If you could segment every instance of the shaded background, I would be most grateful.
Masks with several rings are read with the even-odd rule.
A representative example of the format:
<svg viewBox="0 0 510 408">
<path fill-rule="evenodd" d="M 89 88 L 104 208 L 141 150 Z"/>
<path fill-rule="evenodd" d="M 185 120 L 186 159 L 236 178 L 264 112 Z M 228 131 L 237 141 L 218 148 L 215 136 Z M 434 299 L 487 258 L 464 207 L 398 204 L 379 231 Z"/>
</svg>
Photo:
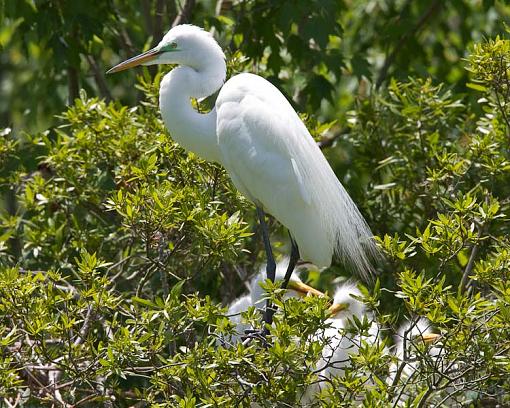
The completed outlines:
<svg viewBox="0 0 510 408">
<path fill-rule="evenodd" d="M 78 96 L 81 86 L 91 95 L 118 99 L 127 104 L 136 104 L 141 94 L 131 85 L 138 70 L 119 76 L 105 77 L 104 72 L 117 62 L 155 45 L 172 25 L 187 22 L 213 29 L 222 46 L 232 55 L 238 50 L 250 61 L 248 69 L 259 73 L 284 89 L 300 111 L 319 114 L 323 119 L 345 121 L 343 114 L 352 104 L 354 95 L 367 92 L 366 80 L 379 86 L 391 76 L 405 78 L 416 74 L 451 84 L 457 92 L 463 90 L 467 74 L 457 63 L 466 56 L 472 42 L 502 33 L 510 12 L 504 2 L 467 0 L 447 1 L 305 1 L 167 1 L 163 0 L 119 1 L 109 0 L 101 1 L 3 0 L 0 10 L 0 90 L 0 124 L 19 130 L 42 130 L 56 122 L 54 116 Z"/>
</svg>

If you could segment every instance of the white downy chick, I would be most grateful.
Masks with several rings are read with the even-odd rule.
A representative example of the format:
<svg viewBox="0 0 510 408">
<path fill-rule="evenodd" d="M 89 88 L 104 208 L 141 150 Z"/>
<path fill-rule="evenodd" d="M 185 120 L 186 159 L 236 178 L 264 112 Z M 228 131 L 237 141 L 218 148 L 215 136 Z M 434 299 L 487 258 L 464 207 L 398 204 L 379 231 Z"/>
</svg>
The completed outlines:
<svg viewBox="0 0 510 408">
<path fill-rule="evenodd" d="M 366 310 L 365 304 L 352 296 L 361 297 L 361 293 L 354 283 L 348 282 L 338 287 L 334 295 L 332 308 L 329 310 L 334 310 L 335 305 L 344 305 L 348 307 L 342 310 L 342 308 L 327 321 L 331 323 L 331 327 L 326 330 L 325 335 L 331 340 L 330 345 L 325 347 L 323 351 L 323 362 L 328 365 L 324 373 L 328 377 L 342 375 L 344 372 L 344 368 L 350 364 L 349 354 L 357 354 L 362 340 L 371 343 L 375 343 L 379 335 L 379 326 L 374 322 L 372 323 L 367 336 L 351 335 L 347 333 L 343 334 L 341 331 L 349 326 L 349 321 L 355 317 L 362 322 L 365 316 L 370 320 L 374 319 L 373 314 Z"/>
<path fill-rule="evenodd" d="M 236 326 L 236 330 L 237 334 L 231 336 L 229 340 L 233 345 L 241 341 L 245 331 L 252 327 L 247 324 L 242 322 L 241 313 L 245 311 L 252 305 L 251 298 L 251 294 L 246 294 L 235 300 L 230 304 L 228 309 L 227 314 L 229 318 Z"/>
<path fill-rule="evenodd" d="M 389 374 L 387 380 L 387 384 L 397 386 L 405 389 L 395 393 L 397 400 L 397 405 L 404 404 L 410 395 L 415 394 L 412 385 L 414 381 L 412 377 L 420 370 L 420 365 L 419 361 L 420 353 L 427 353 L 432 359 L 441 359 L 442 349 L 436 346 L 428 346 L 435 342 L 440 336 L 433 333 L 431 322 L 425 318 L 421 318 L 416 321 L 408 321 L 401 325 L 394 338 L 395 342 L 394 354 L 396 361 L 390 365 Z M 395 385 L 397 374 L 400 377 Z M 405 388 L 408 388 L 407 392 Z"/>
<path fill-rule="evenodd" d="M 295 269 L 290 278 L 286 292 L 283 299 L 288 299 L 292 297 L 297 298 L 305 296 L 310 293 L 321 296 L 324 294 L 304 283 L 302 281 L 297 274 L 297 269 Z M 266 291 L 259 285 L 267 280 L 266 270 L 266 266 L 262 265 L 259 270 L 259 272 L 252 280 L 250 284 L 250 292 L 252 300 L 252 304 L 259 308 L 261 308 L 265 306 Z M 280 282 L 284 280 L 290 258 L 286 257 L 276 264 L 275 282 Z"/>
<path fill-rule="evenodd" d="M 373 314 L 367 310 L 365 304 L 352 296 L 363 296 L 353 281 L 344 283 L 337 287 L 333 299 L 333 305 L 329 308 L 333 316 L 326 321 L 330 326 L 323 333 L 324 337 L 328 340 L 328 344 L 324 346 L 321 360 L 318 362 L 316 370 L 318 371 L 319 379 L 329 379 L 334 376 L 339 376 L 343 375 L 345 368 L 350 365 L 350 359 L 349 355 L 353 355 L 357 354 L 362 341 L 373 344 L 380 338 L 379 332 L 380 330 L 379 326 L 374 320 Z M 368 331 L 368 335 L 361 336 L 345 333 L 343 330 L 349 327 L 349 320 L 352 321 L 354 316 L 361 321 L 366 317 L 369 321 L 373 321 Z M 308 403 L 314 400 L 314 395 L 323 388 L 329 386 L 326 381 L 322 381 L 306 390 L 304 401 Z"/>
</svg>

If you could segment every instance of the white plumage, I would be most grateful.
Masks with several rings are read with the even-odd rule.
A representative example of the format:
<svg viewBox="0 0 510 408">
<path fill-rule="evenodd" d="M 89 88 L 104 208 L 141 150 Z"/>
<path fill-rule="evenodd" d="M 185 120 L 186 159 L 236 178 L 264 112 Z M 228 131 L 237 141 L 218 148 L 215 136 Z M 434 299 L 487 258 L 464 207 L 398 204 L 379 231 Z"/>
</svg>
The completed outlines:
<svg viewBox="0 0 510 408">
<path fill-rule="evenodd" d="M 318 363 L 316 369 L 320 381 L 313 386 L 308 387 L 303 398 L 303 402 L 310 402 L 314 401 L 315 395 L 322 389 L 329 386 L 329 380 L 334 376 L 341 377 L 344 373 L 346 368 L 350 366 L 351 362 L 351 356 L 359 354 L 359 349 L 363 342 L 371 345 L 376 343 L 381 340 L 380 332 L 380 328 L 372 313 L 366 309 L 365 304 L 356 298 L 361 296 L 360 291 L 353 282 L 347 282 L 337 287 L 333 299 L 333 305 L 344 305 L 348 307 L 334 315 L 325 322 L 330 326 L 322 332 L 317 334 L 318 338 L 324 337 L 327 342 L 322 351 L 322 357 Z M 348 329 L 355 316 L 360 322 L 366 317 L 371 323 L 368 333 L 361 335 L 348 333 Z"/>
<path fill-rule="evenodd" d="M 261 77 L 250 74 L 240 74 L 229 80 L 221 90 L 217 100 L 217 134 L 223 162 L 237 188 L 249 198 L 274 216 L 290 230 L 300 249 L 302 258 L 321 266 L 329 266 L 335 248 L 343 258 L 352 261 L 359 271 L 369 271 L 369 262 L 365 254 L 364 245 L 370 249 L 370 231 L 351 199 L 336 177 L 321 151 L 292 107 L 278 89 Z"/>
<path fill-rule="evenodd" d="M 394 352 L 395 360 L 390 366 L 387 384 L 395 387 L 394 393 L 396 406 L 405 406 L 408 399 L 413 397 L 424 388 L 428 387 L 429 382 L 435 383 L 437 390 L 429 397 L 429 401 L 442 402 L 443 406 L 455 406 L 454 399 L 449 397 L 453 396 L 455 392 L 455 386 L 443 386 L 449 382 L 448 377 L 458 370 L 458 365 L 454 362 L 448 362 L 446 352 L 442 345 L 434 343 L 441 337 L 434 333 L 430 320 L 422 317 L 417 320 L 405 322 L 399 329 L 395 337 L 395 348 Z"/>
<path fill-rule="evenodd" d="M 234 344 L 239 342 L 245 334 L 245 331 L 252 328 L 247 324 L 242 322 L 242 318 L 241 313 L 247 311 L 252 304 L 252 300 L 250 294 L 242 296 L 234 301 L 230 304 L 227 311 L 227 315 L 232 322 L 236 325 L 236 334 L 229 337 L 229 342 Z"/>
<path fill-rule="evenodd" d="M 266 296 L 266 293 L 260 284 L 267 280 L 265 266 L 261 266 L 258 273 L 250 282 L 250 293 L 252 304 L 260 309 L 265 306 L 264 300 Z M 287 299 L 291 297 L 297 298 L 301 296 L 297 291 L 293 289 L 295 283 L 303 284 L 301 280 L 294 272 L 291 276 L 288 287 L 284 295 L 284 299 Z M 280 261 L 276 265 L 275 282 L 279 282 L 283 281 L 287 269 L 288 261 L 287 256 Z"/>
<path fill-rule="evenodd" d="M 404 365 L 401 371 L 401 378 L 406 379 L 412 376 L 419 367 L 417 360 L 417 353 L 420 347 L 423 347 L 423 336 L 427 336 L 432 333 L 431 324 L 426 318 L 421 318 L 416 321 L 409 321 L 401 325 L 395 337 L 395 347 L 394 354 L 397 359 L 390 367 L 388 381 L 389 385 L 393 383 L 396 374 L 400 365 Z"/>
<path fill-rule="evenodd" d="M 353 355 L 357 354 L 363 340 L 370 344 L 375 344 L 379 337 L 379 326 L 375 321 L 372 313 L 366 310 L 365 304 L 354 297 L 363 296 L 354 283 L 345 283 L 337 288 L 333 300 L 333 304 L 347 304 L 348 308 L 331 317 L 327 322 L 331 324 L 330 328 L 325 331 L 325 335 L 330 341 L 329 345 L 324 348 L 323 353 L 322 364 L 326 365 L 325 376 L 329 377 L 342 375 L 345 369 L 350 363 L 349 355 Z M 354 321 L 354 316 L 361 322 L 365 317 L 372 322 L 370 328 L 366 336 L 354 335 L 349 334 L 344 330 L 349 327 L 350 321 Z"/>
<path fill-rule="evenodd" d="M 220 47 L 210 34 L 193 25 L 180 25 L 171 29 L 154 49 L 113 67 L 111 73 L 140 64 L 175 64 L 180 65 L 162 79 L 160 94 L 160 106 L 163 119 L 172 136 L 179 144 L 206 159 L 223 164 L 238 189 L 258 206 L 271 214 L 288 228 L 298 245 L 302 259 L 312 262 L 321 267 L 329 266 L 335 253 L 365 277 L 371 273 L 370 259 L 377 253 L 370 230 L 357 208 L 339 181 L 303 123 L 290 104 L 279 90 L 263 78 L 252 74 L 238 74 L 224 84 L 226 73 L 225 57 Z M 208 114 L 199 114 L 191 106 L 190 99 L 209 96 L 220 89 L 215 108 Z"/>
</svg>

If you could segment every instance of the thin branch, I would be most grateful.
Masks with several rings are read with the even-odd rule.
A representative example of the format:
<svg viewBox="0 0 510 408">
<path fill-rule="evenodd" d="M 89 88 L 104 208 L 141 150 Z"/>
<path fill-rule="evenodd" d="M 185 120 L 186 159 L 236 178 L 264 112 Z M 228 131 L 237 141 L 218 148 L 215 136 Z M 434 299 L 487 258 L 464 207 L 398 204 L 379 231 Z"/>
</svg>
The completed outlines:
<svg viewBox="0 0 510 408">
<path fill-rule="evenodd" d="M 141 9 L 145 27 L 145 31 L 151 33 L 153 33 L 153 27 L 152 23 L 153 23 L 150 10 L 151 10 L 151 1 L 149 0 L 142 0 L 141 3 Z"/>
<path fill-rule="evenodd" d="M 135 50 L 133 44 L 124 24 L 122 23 L 122 19 L 121 14 L 116 6 L 114 2 L 112 2 L 113 9 L 116 20 L 118 23 L 115 28 L 117 29 L 119 34 L 118 38 L 120 42 L 120 44 L 127 56 L 134 54 Z"/>
<path fill-rule="evenodd" d="M 75 99 L 79 98 L 79 74 L 77 69 L 73 66 L 68 66 L 67 70 L 68 80 L 68 104 L 71 105 L 73 104 Z"/>
<path fill-rule="evenodd" d="M 390 67 L 393 63 L 397 55 L 403 48 L 408 39 L 418 32 L 430 19 L 433 15 L 437 13 L 442 6 L 443 2 L 439 0 L 435 0 L 429 7 L 421 16 L 413 27 L 408 31 L 402 35 L 393 50 L 386 58 L 383 66 L 379 74 L 376 84 L 376 89 L 379 89 L 381 85 L 387 77 L 388 71 Z"/>
<path fill-rule="evenodd" d="M 93 319 L 93 315 L 94 315 L 92 306 L 89 306 L 87 312 L 84 322 L 81 329 L 80 330 L 77 337 L 74 342 L 74 346 L 77 346 L 84 342 L 90 328 L 91 323 Z"/>
<path fill-rule="evenodd" d="M 156 0 L 153 29 L 152 31 L 153 39 L 153 45 L 157 45 L 163 36 L 163 20 L 165 1 L 163 0 Z"/>
<path fill-rule="evenodd" d="M 468 284 L 469 277 L 472 271 L 479 248 L 479 240 L 481 239 L 484 229 L 482 225 L 479 229 L 476 242 L 472 244 L 471 252 L 470 256 L 462 277 L 459 287 L 459 292 L 464 293 Z"/>
<path fill-rule="evenodd" d="M 112 101 L 112 96 L 107 85 L 103 74 L 103 70 L 100 69 L 98 64 L 95 58 L 91 55 L 87 54 L 86 57 L 88 63 L 92 70 L 95 81 L 97 85 L 102 98 L 103 98 L 108 102 Z"/>
<path fill-rule="evenodd" d="M 158 266 L 163 293 L 164 299 L 168 298 L 169 292 L 169 286 L 166 273 L 164 261 L 165 255 L 164 250 L 166 245 L 166 241 L 162 233 L 161 234 L 158 247 Z"/>
<path fill-rule="evenodd" d="M 191 16 L 193 8 L 195 7 L 195 0 L 186 0 L 184 4 L 172 24 L 172 27 L 176 27 L 174 26 L 185 23 L 190 21 Z"/>
</svg>

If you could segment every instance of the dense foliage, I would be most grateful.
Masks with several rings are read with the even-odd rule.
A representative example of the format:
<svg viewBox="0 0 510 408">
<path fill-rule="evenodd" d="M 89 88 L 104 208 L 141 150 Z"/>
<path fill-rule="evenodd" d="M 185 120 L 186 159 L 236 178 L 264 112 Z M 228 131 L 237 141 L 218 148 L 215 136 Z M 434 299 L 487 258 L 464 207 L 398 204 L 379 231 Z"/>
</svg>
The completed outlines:
<svg viewBox="0 0 510 408">
<path fill-rule="evenodd" d="M 510 286 L 509 282 L 510 250 L 508 215 L 510 208 L 510 40 L 503 23 L 510 9 L 501 2 L 319 1 L 302 2 L 244 1 L 231 2 L 95 1 L 19 1 L 2 3 L 0 36 L 2 76 L 0 151 L 0 371 L 0 406 L 147 406 L 168 407 L 223 406 L 502 406 L 510 404 Z M 175 144 L 163 126 L 157 107 L 158 84 L 167 68 L 104 78 L 103 71 L 115 60 L 158 41 L 166 26 L 187 20 L 213 30 L 228 52 L 229 76 L 240 71 L 254 71 L 276 83 L 293 102 L 371 226 L 384 254 L 377 281 L 359 287 L 370 314 L 364 319 L 354 318 L 340 333 L 358 341 L 340 375 L 324 378 L 322 355 L 331 340 L 327 297 L 286 298 L 277 285 L 264 285 L 279 311 L 267 338 L 235 343 L 238 328 L 225 307 L 246 290 L 247 283 L 265 259 L 251 204 L 234 189 L 222 167 L 205 162 Z M 400 360 L 393 354 L 395 334 L 403 321 L 415 322 L 426 317 L 441 336 L 434 346 L 412 339 L 413 351 Z M 323 272 L 305 267 L 300 276 L 314 286 L 330 293 L 351 274 L 337 263 Z M 274 246 L 279 256 L 288 252 L 287 234 L 274 221 L 270 224 Z M 253 306 L 242 314 L 243 323 L 261 331 L 261 313 Z M 372 319 L 377 320 L 377 341 L 371 337 Z M 211 105 L 209 100 L 194 102 L 201 111 Z M 407 376 L 406 365 L 417 368 Z"/>
</svg>

